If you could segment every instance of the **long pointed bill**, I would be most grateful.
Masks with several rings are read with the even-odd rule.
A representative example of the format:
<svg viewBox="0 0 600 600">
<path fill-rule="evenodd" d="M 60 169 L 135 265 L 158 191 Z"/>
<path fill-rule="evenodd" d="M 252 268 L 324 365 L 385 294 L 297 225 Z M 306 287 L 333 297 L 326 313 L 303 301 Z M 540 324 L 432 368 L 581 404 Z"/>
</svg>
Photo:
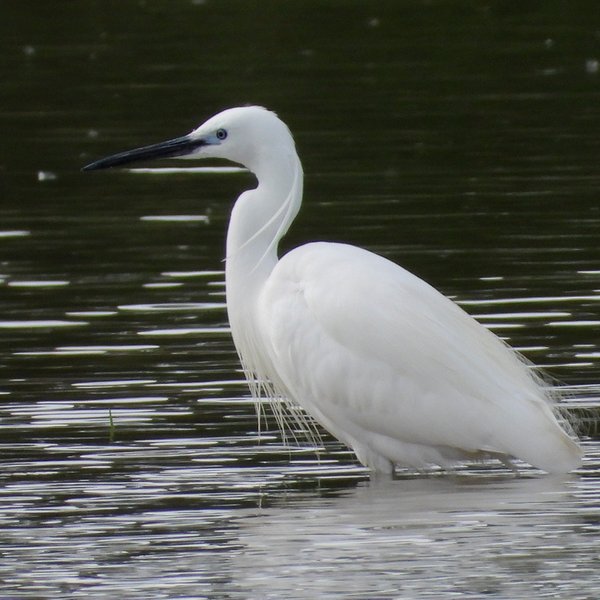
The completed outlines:
<svg viewBox="0 0 600 600">
<path fill-rule="evenodd" d="M 209 144 L 202 138 L 194 139 L 187 135 L 178 138 L 155 144 L 119 153 L 96 161 L 89 164 L 82 168 L 82 171 L 96 170 L 119 166 L 145 160 L 161 158 L 170 158 L 182 156 L 190 154 L 198 148 Z"/>
</svg>

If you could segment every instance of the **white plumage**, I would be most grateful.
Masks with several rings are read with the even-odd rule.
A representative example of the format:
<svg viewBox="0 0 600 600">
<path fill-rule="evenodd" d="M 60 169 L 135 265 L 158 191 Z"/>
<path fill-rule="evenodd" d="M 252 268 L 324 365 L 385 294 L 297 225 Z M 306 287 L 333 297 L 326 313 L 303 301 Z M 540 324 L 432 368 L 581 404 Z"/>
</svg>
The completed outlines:
<svg viewBox="0 0 600 600">
<path fill-rule="evenodd" d="M 551 393 L 513 350 L 427 283 L 386 259 L 359 248 L 343 244 L 311 243 L 297 248 L 278 260 L 276 246 L 297 214 L 302 200 L 302 168 L 289 130 L 275 114 L 259 107 L 242 107 L 221 112 L 187 136 L 103 159 L 87 168 L 101 168 L 156 156 L 222 157 L 244 164 L 258 176 L 258 188 L 244 192 L 233 207 L 228 233 L 226 265 L 227 304 L 234 340 L 254 395 L 267 394 L 301 408 L 354 451 L 361 462 L 376 471 L 392 472 L 395 465 L 423 468 L 433 464 L 446 465 L 465 458 L 496 456 L 504 460 L 514 456 L 548 472 L 567 472 L 579 466 L 582 454 L 576 439 L 564 431 L 554 414 Z M 275 405 L 280 420 L 286 420 L 281 408 Z"/>
</svg>

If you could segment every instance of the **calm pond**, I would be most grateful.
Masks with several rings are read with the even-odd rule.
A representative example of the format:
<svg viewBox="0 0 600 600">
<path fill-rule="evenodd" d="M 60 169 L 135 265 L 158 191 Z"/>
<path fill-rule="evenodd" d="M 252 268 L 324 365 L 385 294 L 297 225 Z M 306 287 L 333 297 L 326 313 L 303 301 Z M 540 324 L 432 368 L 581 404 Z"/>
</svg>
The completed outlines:
<svg viewBox="0 0 600 600">
<path fill-rule="evenodd" d="M 0 3 L 0 374 L 0 598 L 240 599 L 597 598 L 600 594 L 600 445 L 598 440 L 600 340 L 600 6 L 597 2 L 423 1 L 390 2 L 181 0 L 45 2 L 24 0 Z M 582 469 L 566 477 L 546 477 L 527 467 L 518 478 L 497 464 L 463 465 L 454 472 L 403 472 L 392 482 L 372 482 L 350 452 L 329 437 L 317 457 L 314 447 L 285 447 L 273 421 L 261 433 L 229 333 L 224 296 L 224 238 L 232 200 L 255 180 L 245 171 L 165 172 L 159 168 L 194 164 L 162 163 L 149 170 L 80 173 L 82 165 L 104 155 L 183 134 L 223 107 L 256 103 L 277 111 L 293 130 L 306 174 L 304 207 L 280 251 L 317 239 L 354 243 L 389 257 L 434 285 L 568 388 L 567 410 L 580 422 L 586 454 Z"/>
</svg>

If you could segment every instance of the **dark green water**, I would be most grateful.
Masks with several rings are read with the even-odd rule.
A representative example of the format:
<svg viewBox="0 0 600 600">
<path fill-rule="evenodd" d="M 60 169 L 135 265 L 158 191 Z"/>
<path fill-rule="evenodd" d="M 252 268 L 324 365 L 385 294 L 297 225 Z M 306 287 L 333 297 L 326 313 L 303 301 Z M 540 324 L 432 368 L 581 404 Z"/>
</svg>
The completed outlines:
<svg viewBox="0 0 600 600">
<path fill-rule="evenodd" d="M 350 242 L 384 254 L 429 281 L 569 387 L 571 412 L 593 416 L 599 410 L 600 252 L 600 5 L 596 2 L 411 2 L 63 1 L 21 0 L 0 3 L 0 455 L 0 585 L 3 598 L 190 598 L 596 598 L 600 589 L 598 544 L 600 450 L 593 423 L 586 422 L 586 460 L 580 472 L 565 478 L 538 477 L 531 471 L 515 479 L 496 466 L 465 467 L 453 475 L 404 475 L 390 484 L 371 484 L 350 453 L 329 439 L 319 462 L 310 448 L 285 449 L 275 429 L 258 436 L 254 409 L 241 375 L 227 326 L 223 278 L 224 235 L 232 200 L 254 181 L 247 173 L 79 173 L 80 166 L 104 155 L 183 134 L 222 108 L 256 102 L 277 111 L 293 130 L 306 173 L 304 207 L 281 250 L 316 239 Z"/>
</svg>

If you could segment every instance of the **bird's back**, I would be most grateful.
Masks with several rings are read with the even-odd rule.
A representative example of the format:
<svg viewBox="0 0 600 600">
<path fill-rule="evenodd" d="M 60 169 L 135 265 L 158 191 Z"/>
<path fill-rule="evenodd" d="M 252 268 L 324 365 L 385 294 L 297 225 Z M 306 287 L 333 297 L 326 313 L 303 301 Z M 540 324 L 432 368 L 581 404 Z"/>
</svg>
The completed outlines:
<svg viewBox="0 0 600 600">
<path fill-rule="evenodd" d="M 341 244 L 315 243 L 297 248 L 281 259 L 266 283 L 258 301 L 257 312 L 270 379 L 333 434 L 353 448 L 363 463 L 384 470 L 396 463 L 419 467 L 434 463 L 444 463 L 485 452 L 513 455 L 548 471 L 568 471 L 580 464 L 579 446 L 560 428 L 541 384 L 513 350 L 428 284 L 386 259 L 356 247 Z"/>
</svg>

